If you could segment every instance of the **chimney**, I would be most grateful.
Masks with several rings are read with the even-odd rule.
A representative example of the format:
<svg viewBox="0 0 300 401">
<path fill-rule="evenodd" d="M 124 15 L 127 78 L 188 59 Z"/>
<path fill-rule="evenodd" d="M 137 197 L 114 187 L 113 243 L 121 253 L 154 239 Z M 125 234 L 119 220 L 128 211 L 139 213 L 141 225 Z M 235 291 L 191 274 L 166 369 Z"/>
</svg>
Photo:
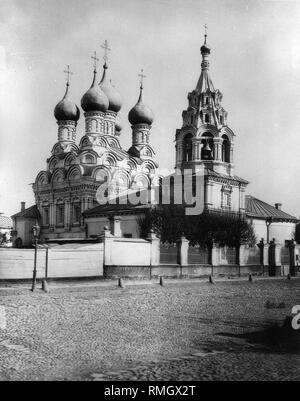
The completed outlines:
<svg viewBox="0 0 300 401">
<path fill-rule="evenodd" d="M 282 206 L 282 204 L 280 203 L 275 203 L 275 208 L 279 210 L 281 210 Z"/>
<path fill-rule="evenodd" d="M 25 209 L 25 202 L 21 202 L 21 211 L 22 213 Z"/>
</svg>

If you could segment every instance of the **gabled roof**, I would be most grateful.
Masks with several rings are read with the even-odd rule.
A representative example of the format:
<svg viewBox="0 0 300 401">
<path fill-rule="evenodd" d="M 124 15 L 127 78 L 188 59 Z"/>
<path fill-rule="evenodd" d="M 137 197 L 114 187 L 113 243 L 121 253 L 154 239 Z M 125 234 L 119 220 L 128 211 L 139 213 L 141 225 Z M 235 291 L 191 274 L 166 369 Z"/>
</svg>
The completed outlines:
<svg viewBox="0 0 300 401">
<path fill-rule="evenodd" d="M 286 221 L 297 222 L 298 220 L 296 217 L 282 211 L 265 202 L 258 199 L 252 196 L 248 195 L 245 198 L 245 204 L 246 214 L 248 217 L 259 218 L 264 219 L 271 218 L 275 221 Z"/>
<path fill-rule="evenodd" d="M 21 211 L 11 216 L 12 218 L 21 217 L 28 218 L 32 218 L 39 219 L 40 218 L 40 214 L 38 209 L 36 205 L 34 205 L 30 207 L 25 209 L 24 211 Z"/>
</svg>

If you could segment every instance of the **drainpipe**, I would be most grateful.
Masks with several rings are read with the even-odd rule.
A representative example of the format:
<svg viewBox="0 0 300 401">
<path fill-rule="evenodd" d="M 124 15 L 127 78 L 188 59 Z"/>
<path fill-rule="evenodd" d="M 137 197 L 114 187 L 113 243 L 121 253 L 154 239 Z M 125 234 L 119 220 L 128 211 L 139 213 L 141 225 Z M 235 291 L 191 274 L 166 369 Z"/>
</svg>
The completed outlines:
<svg viewBox="0 0 300 401">
<path fill-rule="evenodd" d="M 267 244 L 269 244 L 269 230 L 270 226 L 272 223 L 273 219 L 272 217 L 268 217 L 265 222 L 267 227 Z"/>
</svg>

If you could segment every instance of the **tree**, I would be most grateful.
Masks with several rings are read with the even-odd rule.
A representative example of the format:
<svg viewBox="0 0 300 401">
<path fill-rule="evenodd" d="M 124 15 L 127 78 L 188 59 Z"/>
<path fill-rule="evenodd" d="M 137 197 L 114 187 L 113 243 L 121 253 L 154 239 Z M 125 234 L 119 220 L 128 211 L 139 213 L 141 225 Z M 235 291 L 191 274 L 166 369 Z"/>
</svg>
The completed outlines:
<svg viewBox="0 0 300 401">
<path fill-rule="evenodd" d="M 245 219 L 235 215 L 225 214 L 216 214 L 204 213 L 200 215 L 192 216 L 186 216 L 184 206 L 174 205 L 160 205 L 148 210 L 144 218 L 139 219 L 140 232 L 142 237 L 146 236 L 152 228 L 163 243 L 174 243 L 180 236 L 185 235 L 191 245 L 210 246 L 213 241 L 221 246 L 226 246 L 238 248 L 243 244 L 255 245 L 256 239 L 252 225 Z"/>
</svg>

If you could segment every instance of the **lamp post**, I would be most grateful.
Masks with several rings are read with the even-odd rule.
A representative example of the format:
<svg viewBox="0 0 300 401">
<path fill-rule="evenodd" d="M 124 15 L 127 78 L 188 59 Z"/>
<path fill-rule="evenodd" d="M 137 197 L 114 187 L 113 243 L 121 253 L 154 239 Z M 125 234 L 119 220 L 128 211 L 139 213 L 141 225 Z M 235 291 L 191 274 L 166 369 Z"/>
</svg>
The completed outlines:
<svg viewBox="0 0 300 401">
<path fill-rule="evenodd" d="M 34 292 L 36 285 L 37 266 L 37 247 L 40 231 L 40 225 L 39 227 L 37 220 L 35 226 L 33 226 L 32 232 L 33 230 L 34 242 L 35 246 L 34 263 L 33 278 L 32 283 L 32 287 L 31 291 Z"/>
</svg>

